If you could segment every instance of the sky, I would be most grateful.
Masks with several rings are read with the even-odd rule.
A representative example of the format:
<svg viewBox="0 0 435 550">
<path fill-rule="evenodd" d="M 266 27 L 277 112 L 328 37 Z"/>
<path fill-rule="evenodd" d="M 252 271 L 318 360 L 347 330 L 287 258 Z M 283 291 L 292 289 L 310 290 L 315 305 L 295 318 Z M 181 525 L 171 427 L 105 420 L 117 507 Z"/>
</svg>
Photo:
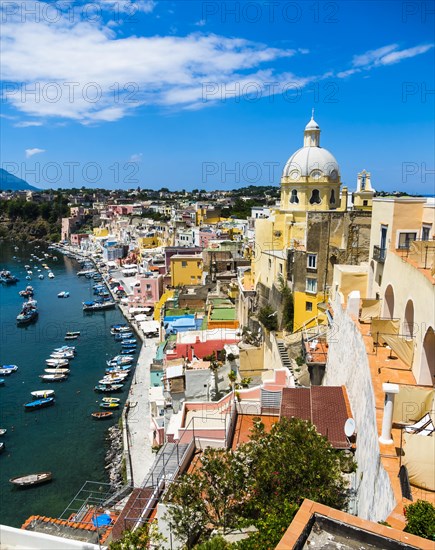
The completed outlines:
<svg viewBox="0 0 435 550">
<path fill-rule="evenodd" d="M 148 0 L 2 1 L 0 9 L 1 25 L 1 167 L 40 188 L 75 187 L 201 189 L 231 189 L 248 185 L 278 185 L 285 162 L 303 144 L 303 131 L 313 112 L 321 131 L 321 146 L 332 152 L 339 164 L 343 184 L 354 190 L 358 171 L 365 169 L 372 173 L 372 186 L 378 190 L 434 194 L 434 55 L 435 3 L 415 1 L 231 1 Z"/>
</svg>

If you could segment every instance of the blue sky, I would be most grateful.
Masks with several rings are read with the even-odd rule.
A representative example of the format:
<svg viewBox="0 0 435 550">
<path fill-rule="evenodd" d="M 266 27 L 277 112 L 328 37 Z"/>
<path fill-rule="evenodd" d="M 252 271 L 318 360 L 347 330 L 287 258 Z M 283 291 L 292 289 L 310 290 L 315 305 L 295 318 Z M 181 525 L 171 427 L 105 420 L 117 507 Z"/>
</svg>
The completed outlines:
<svg viewBox="0 0 435 550">
<path fill-rule="evenodd" d="M 322 130 L 321 145 L 331 151 L 339 162 L 343 183 L 354 189 L 358 171 L 371 170 L 374 188 L 434 194 L 434 3 L 413 1 L 323 2 L 247 2 L 128 0 L 29 2 L 2 2 L 2 26 L 1 166 L 39 187 L 130 187 L 183 189 L 229 189 L 251 184 L 278 184 L 287 158 L 302 145 L 303 129 L 315 107 L 315 117 Z"/>
</svg>

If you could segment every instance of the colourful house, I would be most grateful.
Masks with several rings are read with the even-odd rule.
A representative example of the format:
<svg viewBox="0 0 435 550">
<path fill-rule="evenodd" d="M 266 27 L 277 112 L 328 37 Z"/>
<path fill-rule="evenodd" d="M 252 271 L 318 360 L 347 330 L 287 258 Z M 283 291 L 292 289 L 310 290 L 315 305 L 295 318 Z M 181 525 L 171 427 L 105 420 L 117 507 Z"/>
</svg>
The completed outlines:
<svg viewBox="0 0 435 550">
<path fill-rule="evenodd" d="M 202 283 L 203 269 L 203 259 L 201 255 L 191 254 L 193 255 L 178 255 L 178 254 L 171 257 L 170 261 L 171 263 L 171 285 L 175 287 L 187 285 L 199 285 Z"/>
</svg>

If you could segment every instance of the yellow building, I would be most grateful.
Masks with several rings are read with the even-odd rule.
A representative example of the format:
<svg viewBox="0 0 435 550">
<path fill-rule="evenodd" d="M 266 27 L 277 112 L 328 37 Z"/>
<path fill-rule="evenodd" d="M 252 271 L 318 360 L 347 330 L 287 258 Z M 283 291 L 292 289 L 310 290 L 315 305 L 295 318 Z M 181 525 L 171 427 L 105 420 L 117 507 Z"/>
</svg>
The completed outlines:
<svg viewBox="0 0 435 550">
<path fill-rule="evenodd" d="M 109 235 L 109 232 L 107 228 L 94 228 L 93 231 L 93 233 L 95 237 L 105 237 Z"/>
<path fill-rule="evenodd" d="M 347 187 L 341 188 L 341 182 L 339 165 L 331 153 L 320 146 L 320 129 L 313 116 L 305 128 L 303 146 L 290 157 L 284 168 L 281 180 L 280 207 L 272 211 L 269 219 L 255 219 L 255 256 L 252 262 L 252 273 L 260 307 L 268 304 L 278 311 L 278 321 L 282 318 L 282 288 L 284 284 L 292 290 L 294 302 L 294 330 L 315 322 L 318 314 L 318 304 L 326 301 L 332 279 L 333 267 L 335 263 L 357 264 L 368 259 L 368 252 L 370 228 L 370 212 L 347 213 Z"/>
<path fill-rule="evenodd" d="M 203 272 L 203 259 L 201 255 L 181 255 L 173 255 L 170 260 L 171 264 L 171 285 L 174 287 L 186 285 L 198 285 L 202 284 Z"/>
<path fill-rule="evenodd" d="M 158 236 L 153 236 L 151 237 L 142 237 L 138 238 L 138 246 L 140 250 L 145 249 L 150 249 L 155 248 L 161 245 L 161 242 Z"/>
</svg>

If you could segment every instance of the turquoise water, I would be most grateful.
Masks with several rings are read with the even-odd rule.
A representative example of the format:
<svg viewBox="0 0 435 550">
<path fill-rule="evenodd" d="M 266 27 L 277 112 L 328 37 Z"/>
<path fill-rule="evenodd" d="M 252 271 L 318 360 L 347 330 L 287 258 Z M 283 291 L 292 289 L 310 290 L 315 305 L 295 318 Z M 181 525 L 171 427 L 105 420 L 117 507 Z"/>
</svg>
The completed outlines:
<svg viewBox="0 0 435 550">
<path fill-rule="evenodd" d="M 85 481 L 107 482 L 104 467 L 104 456 L 107 449 L 105 438 L 107 428 L 119 420 L 120 411 L 109 421 L 99 422 L 92 419 L 91 413 L 99 410 L 98 404 L 103 396 L 93 391 L 94 386 L 104 374 L 105 360 L 120 352 L 120 347 L 110 334 L 110 325 L 125 321 L 119 309 L 86 315 L 82 311 L 82 301 L 92 298 L 91 280 L 75 276 L 80 266 L 76 261 L 57 254 L 59 261 L 45 259 L 41 262 L 30 262 L 30 252 L 40 257 L 46 249 L 20 245 L 20 250 L 16 252 L 11 244 L 0 243 L 0 268 L 7 268 L 20 279 L 19 283 L 7 287 L 0 285 L 0 364 L 17 364 L 19 371 L 5 378 L 5 386 L 0 387 L 0 427 L 9 430 L 0 440 L 5 442 L 6 450 L 0 457 L 0 523 L 19 527 L 29 515 L 38 514 L 55 517 L 61 514 Z M 71 373 L 67 381 L 59 383 L 43 383 L 38 376 L 44 372 L 45 362 L 54 348 L 70 343 L 76 346 L 77 356 L 70 364 Z M 36 323 L 27 327 L 17 327 L 15 319 L 24 300 L 17 294 L 29 284 L 34 287 L 40 316 Z M 26 490 L 18 490 L 8 482 L 9 478 L 39 471 L 52 471 L 53 483 Z M 31 412 L 24 412 L 23 404 L 31 400 L 30 392 L 39 389 L 55 389 L 57 401 L 53 407 Z M 44 280 L 39 280 L 34 267 L 32 281 L 26 281 L 25 263 L 41 268 L 45 276 Z M 81 330 L 80 339 L 69 342 L 64 341 L 65 331 Z M 50 281 L 40 263 L 47 263 L 56 277 Z M 60 300 L 56 295 L 63 290 L 70 292 L 70 298 Z M 127 389 L 117 397 L 127 398 Z"/>
</svg>

